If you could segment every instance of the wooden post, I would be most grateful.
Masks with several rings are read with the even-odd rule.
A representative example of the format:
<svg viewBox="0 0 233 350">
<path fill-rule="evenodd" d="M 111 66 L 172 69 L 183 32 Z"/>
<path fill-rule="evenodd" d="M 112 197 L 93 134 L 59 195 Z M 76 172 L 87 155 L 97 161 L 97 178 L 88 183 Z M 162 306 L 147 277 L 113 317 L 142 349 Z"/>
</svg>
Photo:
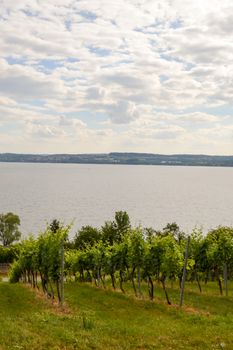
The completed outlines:
<svg viewBox="0 0 233 350">
<path fill-rule="evenodd" d="M 64 242 L 62 239 L 61 244 L 61 306 L 63 306 L 64 302 Z"/>
<path fill-rule="evenodd" d="M 187 244 L 186 247 L 185 258 L 183 272 L 182 280 L 181 284 L 180 297 L 180 308 L 183 304 L 184 296 L 184 289 L 186 276 L 186 272 L 188 256 L 189 250 L 190 240 L 190 236 L 188 236 Z"/>
<path fill-rule="evenodd" d="M 98 287 L 99 289 L 100 287 L 100 269 L 98 266 L 97 273 Z"/>
<path fill-rule="evenodd" d="M 225 294 L 227 298 L 228 296 L 228 277 L 227 268 L 227 264 L 225 261 L 224 268 L 224 280 Z"/>
<path fill-rule="evenodd" d="M 137 269 L 137 273 L 138 277 L 137 275 L 138 279 L 138 297 L 141 297 L 141 277 L 140 266 L 138 265 Z"/>
</svg>

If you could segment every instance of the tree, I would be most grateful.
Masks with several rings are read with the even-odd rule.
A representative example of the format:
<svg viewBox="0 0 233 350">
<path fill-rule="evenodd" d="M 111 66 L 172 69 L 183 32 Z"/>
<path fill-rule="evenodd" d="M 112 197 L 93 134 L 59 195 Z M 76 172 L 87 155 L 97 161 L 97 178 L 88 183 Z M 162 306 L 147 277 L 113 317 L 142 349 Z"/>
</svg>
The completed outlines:
<svg viewBox="0 0 233 350">
<path fill-rule="evenodd" d="M 154 228 L 150 227 L 147 227 L 143 228 L 143 235 L 145 239 L 146 242 L 151 243 L 153 241 L 154 237 L 159 236 L 161 235 L 161 231 L 155 230 Z"/>
<path fill-rule="evenodd" d="M 183 265 L 183 256 L 180 250 L 180 247 L 178 243 L 171 235 L 167 235 L 169 236 L 163 237 L 161 238 L 160 243 L 162 249 L 161 250 L 161 268 L 160 266 L 161 274 L 161 278 L 160 278 L 167 302 L 169 305 L 171 304 L 167 291 L 165 283 L 165 279 L 169 278 L 171 279 L 176 277 L 181 270 Z"/>
<path fill-rule="evenodd" d="M 122 242 L 123 238 L 124 238 L 128 231 L 131 227 L 129 216 L 127 212 L 125 211 L 118 211 L 116 212 L 115 213 L 115 221 L 113 221 L 113 225 L 115 229 L 116 233 L 116 241 L 118 242 Z"/>
<path fill-rule="evenodd" d="M 67 238 L 71 225 L 66 226 L 61 226 L 54 233 L 49 225 L 45 231 L 41 233 L 37 239 L 30 237 L 22 242 L 18 260 L 12 265 L 10 279 L 11 282 L 18 282 L 21 277 L 23 281 L 31 283 L 34 287 L 38 287 L 37 282 L 37 274 L 39 273 L 43 291 L 48 297 L 54 298 L 54 283 L 56 286 L 58 299 L 62 306 L 63 297 L 62 258 L 63 245 Z"/>
<path fill-rule="evenodd" d="M 228 227 L 219 226 L 219 227 L 208 232 L 206 239 L 209 244 L 208 249 L 207 255 L 211 265 L 215 273 L 218 283 L 221 296 L 223 292 L 221 277 L 220 277 L 223 272 L 224 276 L 224 280 L 226 295 L 228 294 L 228 290 L 227 281 L 228 280 L 227 271 L 232 261 L 233 255 L 233 232 L 232 228 Z"/>
<path fill-rule="evenodd" d="M 168 223 L 163 229 L 162 235 L 165 236 L 169 235 L 171 234 L 178 243 L 180 245 L 182 240 L 184 240 L 185 236 L 184 232 L 181 231 L 179 226 L 178 226 L 176 222 L 172 222 L 174 223 Z"/>
<path fill-rule="evenodd" d="M 127 236 L 126 236 L 122 242 L 118 244 L 117 245 L 117 257 L 116 268 L 119 272 L 120 286 L 121 291 L 124 293 L 125 293 L 125 291 L 123 287 L 124 275 L 126 271 L 128 274 L 129 268 L 129 263 L 128 259 L 129 249 L 129 240 Z"/>
<path fill-rule="evenodd" d="M 146 246 L 144 262 L 144 270 L 145 276 L 147 279 L 148 287 L 148 291 L 150 299 L 153 300 L 154 296 L 154 293 L 153 276 L 155 276 L 158 282 L 160 278 L 160 272 L 162 260 L 163 248 L 161 245 L 161 237 L 159 236 L 153 236 L 147 244 Z"/>
<path fill-rule="evenodd" d="M 191 237 L 190 244 L 190 258 L 192 259 L 193 263 L 191 270 L 191 274 L 192 278 L 194 277 L 198 285 L 200 293 L 201 291 L 202 293 L 201 281 L 200 277 L 203 277 L 204 273 L 205 275 L 205 279 L 207 283 L 207 277 L 211 268 L 210 262 L 207 255 L 209 250 L 209 243 L 203 235 L 203 233 L 201 229 L 199 229 L 195 228 L 191 234 L 190 239 Z"/>
<path fill-rule="evenodd" d="M 131 272 L 131 279 L 134 290 L 136 296 L 141 296 L 141 268 L 143 267 L 145 248 L 145 240 L 144 242 L 142 231 L 140 227 L 139 228 L 132 230 L 131 230 L 129 238 L 130 239 L 129 246 L 129 260 L 131 267 L 132 271 Z M 136 289 L 134 281 L 134 274 L 137 269 L 138 292 Z"/>
<path fill-rule="evenodd" d="M 131 228 L 129 216 L 127 212 L 125 211 L 118 211 L 116 212 L 115 213 L 115 220 L 113 221 L 109 221 L 105 222 L 104 227 L 103 225 L 101 229 L 102 231 L 102 238 L 103 242 L 108 243 L 106 244 L 112 245 L 116 242 L 118 243 L 122 242 L 124 238 L 127 234 L 128 230 Z"/>
<path fill-rule="evenodd" d="M 0 214 L 0 243 L 1 241 L 3 246 L 8 246 L 14 242 L 19 240 L 21 236 L 21 232 L 19 230 L 20 223 L 20 219 L 18 215 L 9 212 L 6 214 Z"/>
<path fill-rule="evenodd" d="M 101 235 L 98 229 L 94 227 L 87 225 L 89 226 L 83 226 L 77 233 L 74 239 L 74 247 L 78 249 L 84 249 L 88 246 L 94 246 L 100 240 L 101 236 Z"/>
<path fill-rule="evenodd" d="M 116 231 L 113 222 L 107 221 L 106 221 L 104 225 L 101 227 L 101 231 L 102 239 L 105 244 L 108 244 L 112 246 L 116 240 Z"/>
<path fill-rule="evenodd" d="M 6 247 L 0 246 L 0 263 L 12 263 L 16 258 L 17 260 L 18 256 L 20 249 L 20 245 L 18 244 L 8 247 Z"/>
<path fill-rule="evenodd" d="M 49 227 L 51 231 L 51 232 L 56 233 L 62 225 L 61 224 L 59 220 L 55 219 L 53 219 L 49 226 Z"/>
</svg>

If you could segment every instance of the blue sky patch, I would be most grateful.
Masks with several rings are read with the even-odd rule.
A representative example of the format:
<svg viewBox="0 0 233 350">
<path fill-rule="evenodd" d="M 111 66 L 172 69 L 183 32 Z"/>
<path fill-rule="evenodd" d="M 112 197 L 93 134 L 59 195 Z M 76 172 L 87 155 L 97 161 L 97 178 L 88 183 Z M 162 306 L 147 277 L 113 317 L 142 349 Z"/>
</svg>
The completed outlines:
<svg viewBox="0 0 233 350">
<path fill-rule="evenodd" d="M 87 46 L 87 47 L 91 53 L 93 53 L 97 56 L 109 56 L 111 54 L 111 50 L 110 50 L 103 48 L 92 46 Z"/>
<path fill-rule="evenodd" d="M 95 21 L 97 18 L 96 14 L 90 11 L 80 11 L 79 13 L 82 17 L 91 22 Z"/>
<path fill-rule="evenodd" d="M 9 65 L 16 65 L 14 64 L 25 65 L 26 63 L 26 59 L 22 57 L 17 57 L 9 56 L 4 58 L 6 59 L 6 60 Z"/>
<path fill-rule="evenodd" d="M 180 19 L 176 19 L 176 20 L 171 22 L 170 24 L 170 28 L 174 29 L 178 29 L 182 27 L 182 21 Z"/>
</svg>

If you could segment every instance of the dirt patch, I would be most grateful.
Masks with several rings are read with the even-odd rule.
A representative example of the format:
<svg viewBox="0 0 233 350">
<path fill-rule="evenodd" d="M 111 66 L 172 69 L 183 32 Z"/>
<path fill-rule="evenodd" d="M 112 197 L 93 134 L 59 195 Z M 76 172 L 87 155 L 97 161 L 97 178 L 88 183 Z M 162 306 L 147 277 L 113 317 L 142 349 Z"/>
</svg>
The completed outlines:
<svg viewBox="0 0 233 350">
<path fill-rule="evenodd" d="M 32 288 L 30 285 L 26 284 L 22 284 L 23 287 L 28 289 L 37 296 L 35 297 L 39 299 L 46 304 L 46 306 L 50 308 L 51 312 L 52 312 L 55 314 L 60 315 L 73 316 L 74 314 L 74 313 L 65 302 L 63 306 L 62 307 L 59 303 L 57 299 L 52 299 L 47 297 L 43 292 L 43 291 L 37 288 Z"/>
</svg>

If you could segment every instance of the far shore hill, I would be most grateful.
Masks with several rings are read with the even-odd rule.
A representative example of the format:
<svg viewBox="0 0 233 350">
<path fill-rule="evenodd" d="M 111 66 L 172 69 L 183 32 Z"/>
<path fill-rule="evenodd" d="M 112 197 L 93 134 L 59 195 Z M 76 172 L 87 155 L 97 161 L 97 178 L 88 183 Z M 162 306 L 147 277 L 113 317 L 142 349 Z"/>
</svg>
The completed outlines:
<svg viewBox="0 0 233 350">
<path fill-rule="evenodd" d="M 145 153 L 129 153 L 111 152 L 113 153 L 91 154 L 27 154 L 5 153 L 0 153 L 0 162 L 44 163 L 61 163 L 84 164 L 117 164 L 140 165 L 161 165 L 168 166 L 166 165 L 181 166 L 214 166 L 233 167 L 233 156 L 202 155 L 190 154 L 179 154 L 169 155 Z"/>
</svg>

